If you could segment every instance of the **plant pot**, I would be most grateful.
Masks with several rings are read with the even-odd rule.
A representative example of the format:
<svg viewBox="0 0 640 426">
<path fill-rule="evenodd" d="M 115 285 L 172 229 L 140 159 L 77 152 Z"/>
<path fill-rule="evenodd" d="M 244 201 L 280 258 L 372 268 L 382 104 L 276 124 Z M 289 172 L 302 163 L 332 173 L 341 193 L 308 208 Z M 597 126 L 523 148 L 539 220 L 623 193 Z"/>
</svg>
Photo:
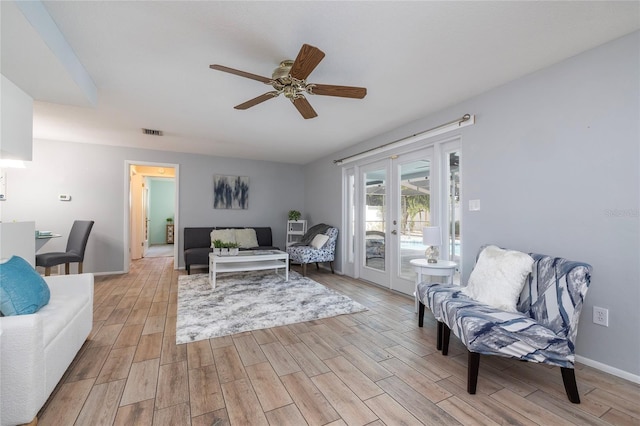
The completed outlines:
<svg viewBox="0 0 640 426">
<path fill-rule="evenodd" d="M 232 256 L 234 256 L 238 255 L 239 251 L 239 248 L 230 248 L 229 250 L 229 254 Z"/>
<path fill-rule="evenodd" d="M 221 249 L 219 248 L 213 248 L 213 251 L 214 255 L 220 255 L 221 253 Z"/>
</svg>

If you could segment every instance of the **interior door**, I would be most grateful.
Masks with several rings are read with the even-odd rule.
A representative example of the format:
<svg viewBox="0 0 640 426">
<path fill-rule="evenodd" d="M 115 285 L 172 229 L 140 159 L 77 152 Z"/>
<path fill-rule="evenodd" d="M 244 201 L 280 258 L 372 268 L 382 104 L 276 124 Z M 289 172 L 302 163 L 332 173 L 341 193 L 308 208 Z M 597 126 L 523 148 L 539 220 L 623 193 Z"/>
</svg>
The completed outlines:
<svg viewBox="0 0 640 426">
<path fill-rule="evenodd" d="M 143 187 L 144 185 L 143 178 L 140 174 L 132 173 L 130 177 L 130 258 L 133 260 L 143 258 L 143 236 L 144 230 L 143 201 Z"/>
<path fill-rule="evenodd" d="M 149 178 L 145 176 L 142 192 L 142 203 L 143 231 L 143 255 L 146 254 L 149 248 L 149 236 L 150 216 L 149 212 L 150 208 L 149 201 L 149 189 L 150 187 L 149 182 Z"/>
</svg>

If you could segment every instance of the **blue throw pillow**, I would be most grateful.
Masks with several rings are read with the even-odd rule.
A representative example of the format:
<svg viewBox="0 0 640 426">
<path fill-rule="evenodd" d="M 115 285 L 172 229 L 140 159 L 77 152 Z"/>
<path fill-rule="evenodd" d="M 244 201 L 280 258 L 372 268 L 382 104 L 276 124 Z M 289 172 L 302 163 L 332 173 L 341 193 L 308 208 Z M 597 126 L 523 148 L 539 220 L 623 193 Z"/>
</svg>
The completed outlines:
<svg viewBox="0 0 640 426">
<path fill-rule="evenodd" d="M 0 312 L 5 316 L 32 314 L 36 312 L 50 301 L 50 291 L 45 281 L 27 261 L 20 257 L 16 256 L 12 256 L 8 261 L 0 265 Z"/>
</svg>

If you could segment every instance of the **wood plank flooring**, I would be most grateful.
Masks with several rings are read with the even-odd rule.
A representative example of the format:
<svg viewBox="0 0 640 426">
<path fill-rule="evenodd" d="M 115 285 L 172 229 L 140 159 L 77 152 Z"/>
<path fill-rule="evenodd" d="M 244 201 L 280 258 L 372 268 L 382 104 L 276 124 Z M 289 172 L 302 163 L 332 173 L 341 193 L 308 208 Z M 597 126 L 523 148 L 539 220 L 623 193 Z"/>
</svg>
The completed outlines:
<svg viewBox="0 0 640 426">
<path fill-rule="evenodd" d="M 175 344 L 178 276 L 186 272 L 173 270 L 173 258 L 149 258 L 134 262 L 129 274 L 95 277 L 94 327 L 87 341 L 38 416 L 40 425 L 342 425 L 640 425 L 640 386 L 579 364 L 576 373 L 582 404 L 576 405 L 567 401 L 559 369 L 495 357 L 482 357 L 477 395 L 466 393 L 466 350 L 453 335 L 448 356 L 444 357 L 435 348 L 435 322 L 427 312 L 424 328 L 418 328 L 411 299 L 353 279 L 308 267 L 310 277 L 355 299 L 370 309 L 365 312 L 179 345 Z"/>
</svg>

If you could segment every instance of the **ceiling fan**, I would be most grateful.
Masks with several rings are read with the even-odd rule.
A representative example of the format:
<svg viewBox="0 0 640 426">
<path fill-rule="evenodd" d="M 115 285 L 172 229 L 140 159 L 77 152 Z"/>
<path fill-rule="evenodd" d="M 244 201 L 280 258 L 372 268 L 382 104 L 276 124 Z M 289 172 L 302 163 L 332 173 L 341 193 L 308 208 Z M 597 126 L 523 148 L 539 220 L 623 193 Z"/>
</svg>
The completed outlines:
<svg viewBox="0 0 640 426">
<path fill-rule="evenodd" d="M 234 109 L 245 110 L 282 94 L 291 101 L 305 119 L 315 118 L 317 114 L 303 94 L 334 96 L 361 99 L 366 96 L 366 88 L 346 86 L 307 83 L 306 79 L 326 55 L 316 47 L 307 44 L 303 44 L 295 60 L 284 60 L 273 72 L 271 78 L 265 77 L 216 64 L 210 65 L 211 69 L 222 71 L 258 81 L 270 85 L 275 89 L 250 100 L 235 106 Z"/>
</svg>

